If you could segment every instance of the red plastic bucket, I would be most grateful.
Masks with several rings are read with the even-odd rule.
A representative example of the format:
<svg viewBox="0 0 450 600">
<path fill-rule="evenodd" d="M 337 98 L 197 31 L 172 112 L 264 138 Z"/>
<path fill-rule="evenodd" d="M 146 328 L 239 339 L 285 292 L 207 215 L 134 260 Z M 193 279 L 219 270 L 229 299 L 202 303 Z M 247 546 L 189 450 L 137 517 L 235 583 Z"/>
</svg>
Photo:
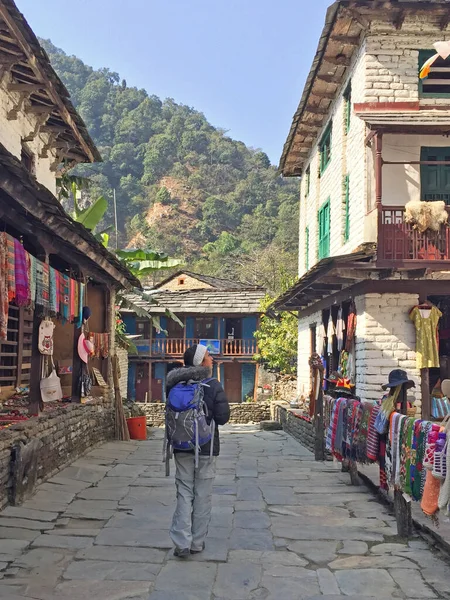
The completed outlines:
<svg viewBox="0 0 450 600">
<path fill-rule="evenodd" d="M 145 416 L 141 417 L 132 417 L 126 420 L 131 440 L 146 440 L 147 438 L 146 417 Z"/>
</svg>

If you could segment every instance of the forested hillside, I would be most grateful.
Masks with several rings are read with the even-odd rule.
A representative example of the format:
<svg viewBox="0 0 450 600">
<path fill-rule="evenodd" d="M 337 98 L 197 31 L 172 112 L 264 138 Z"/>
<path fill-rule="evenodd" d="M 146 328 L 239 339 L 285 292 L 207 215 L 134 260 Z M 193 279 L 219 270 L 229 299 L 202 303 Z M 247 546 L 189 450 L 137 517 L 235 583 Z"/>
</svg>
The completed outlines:
<svg viewBox="0 0 450 600">
<path fill-rule="evenodd" d="M 262 282 L 274 289 L 281 287 L 283 277 L 296 272 L 298 233 L 298 182 L 281 180 L 265 154 L 227 136 L 225 131 L 213 127 L 199 111 L 169 99 L 163 100 L 140 89 L 129 87 L 117 74 L 107 69 L 95 70 L 44 40 L 43 44 L 56 70 L 70 92 L 73 101 L 87 125 L 104 159 L 104 163 L 78 169 L 78 173 L 89 176 L 93 182 L 91 190 L 92 198 L 101 194 L 111 200 L 108 221 L 112 224 L 112 189 L 116 191 L 120 232 L 122 244 L 146 246 L 166 252 L 173 257 L 184 258 L 190 267 L 212 274 L 237 277 L 250 282 Z"/>
</svg>

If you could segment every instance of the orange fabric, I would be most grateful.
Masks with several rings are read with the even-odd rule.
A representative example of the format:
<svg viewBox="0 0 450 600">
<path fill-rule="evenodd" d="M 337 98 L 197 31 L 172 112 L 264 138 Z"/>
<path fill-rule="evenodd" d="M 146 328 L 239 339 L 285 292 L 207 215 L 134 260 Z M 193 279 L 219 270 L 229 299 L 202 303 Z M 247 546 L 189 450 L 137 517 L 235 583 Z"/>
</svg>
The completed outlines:
<svg viewBox="0 0 450 600">
<path fill-rule="evenodd" d="M 435 514 L 438 510 L 438 501 L 440 490 L 441 485 L 441 481 L 437 479 L 433 476 L 431 471 L 428 470 L 422 499 L 421 503 L 421 507 L 423 511 L 426 515 L 431 516 Z"/>
</svg>

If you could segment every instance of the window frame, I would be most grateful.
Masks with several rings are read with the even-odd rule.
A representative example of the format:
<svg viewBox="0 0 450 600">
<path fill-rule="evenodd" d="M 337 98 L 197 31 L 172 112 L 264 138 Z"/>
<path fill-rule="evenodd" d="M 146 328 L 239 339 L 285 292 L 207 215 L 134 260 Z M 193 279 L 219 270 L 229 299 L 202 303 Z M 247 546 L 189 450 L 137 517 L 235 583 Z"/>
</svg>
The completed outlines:
<svg viewBox="0 0 450 600">
<path fill-rule="evenodd" d="M 310 182 L 311 170 L 309 165 L 305 171 L 305 198 L 307 198 L 309 196 L 310 192 L 310 186 L 311 180 Z"/>
<path fill-rule="evenodd" d="M 450 166 L 442 165 L 426 165 L 420 164 L 420 197 L 421 201 L 445 201 L 446 206 L 450 206 L 450 190 L 446 191 L 444 186 L 440 186 L 441 191 L 435 193 L 427 191 L 425 183 L 427 180 L 427 171 L 433 168 L 437 168 L 437 175 L 436 175 L 440 182 L 445 182 L 445 169 L 450 169 Z M 437 161 L 445 160 L 446 158 L 450 157 L 450 146 L 435 147 L 421 146 L 420 161 L 426 161 L 430 160 L 430 154 L 435 154 Z M 434 198 L 426 198 L 427 195 L 432 196 L 438 196 Z"/>
<path fill-rule="evenodd" d="M 343 232 L 343 238 L 344 244 L 348 242 L 350 238 L 350 175 L 348 174 L 343 177 L 343 207 L 344 211 Z"/>
<path fill-rule="evenodd" d="M 320 175 L 323 175 L 326 170 L 332 159 L 332 134 L 333 122 L 331 121 L 326 128 L 322 136 L 319 144 L 320 158 Z M 324 150 L 325 148 L 328 148 L 328 157 L 327 159 Z"/>
<path fill-rule="evenodd" d="M 449 92 L 426 92 L 426 85 L 424 85 L 424 81 L 418 77 L 419 83 L 419 99 L 444 98 L 450 98 L 450 73 L 449 75 L 448 84 Z M 419 54 L 418 61 L 419 59 L 418 71 L 420 71 L 425 61 L 429 59 L 432 56 L 436 54 L 436 50 L 423 49 L 419 50 Z M 450 57 L 445 61 L 448 62 L 449 74 L 450 72 Z M 441 68 L 431 66 L 431 72 L 433 72 L 433 68 Z"/>
<path fill-rule="evenodd" d="M 318 214 L 318 259 L 321 260 L 330 256 L 330 242 L 331 220 L 331 203 L 329 197 L 322 205 L 319 209 Z M 327 211 L 328 217 L 327 221 L 328 223 L 328 231 L 326 235 L 322 236 L 321 226 L 322 222 L 322 217 Z M 324 247 L 326 241 L 326 249 Z"/>
<path fill-rule="evenodd" d="M 345 105 L 344 110 L 345 110 L 344 117 L 344 129 L 345 135 L 348 135 L 351 127 L 352 105 L 351 101 L 352 91 L 351 83 L 349 83 L 346 88 L 343 96 L 345 101 Z"/>
</svg>

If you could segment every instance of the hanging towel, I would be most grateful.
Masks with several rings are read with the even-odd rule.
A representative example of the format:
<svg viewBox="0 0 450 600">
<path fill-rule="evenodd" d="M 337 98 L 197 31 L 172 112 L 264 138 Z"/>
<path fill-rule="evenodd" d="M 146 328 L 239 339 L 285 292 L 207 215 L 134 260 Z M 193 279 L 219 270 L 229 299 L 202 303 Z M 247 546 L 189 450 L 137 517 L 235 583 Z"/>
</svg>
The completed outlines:
<svg viewBox="0 0 450 600">
<path fill-rule="evenodd" d="M 49 306 L 50 312 L 54 317 L 58 311 L 57 300 L 56 277 L 56 272 L 53 267 L 49 267 Z"/>
<path fill-rule="evenodd" d="M 7 242 L 6 235 L 3 231 L 0 235 L 0 339 L 5 340 L 7 339 L 8 313 L 9 308 L 8 307 L 9 302 L 8 297 L 7 270 Z"/>
<path fill-rule="evenodd" d="M 38 260 L 36 270 L 37 274 L 36 281 L 36 304 L 37 304 L 48 310 L 49 306 L 49 265 L 46 264 Z"/>
<path fill-rule="evenodd" d="M 37 259 L 33 255 L 29 254 L 29 267 L 30 271 L 29 282 L 29 306 L 34 309 L 35 301 L 36 303 L 37 283 Z"/>
<path fill-rule="evenodd" d="M 84 300 L 85 284 L 80 282 L 79 287 L 79 292 L 78 313 L 78 327 L 81 328 L 83 319 L 83 312 Z"/>
<path fill-rule="evenodd" d="M 69 321 L 70 313 L 70 280 L 68 276 L 64 274 L 60 274 L 60 309 L 59 311 L 61 315 L 63 324 Z"/>
<path fill-rule="evenodd" d="M 372 408 L 369 422 L 367 442 L 367 457 L 369 461 L 377 461 L 379 456 L 379 447 L 380 441 L 379 434 L 375 428 L 375 421 L 378 414 L 380 410 L 380 406 L 378 404 L 374 404 Z"/>
<path fill-rule="evenodd" d="M 72 323 L 75 317 L 75 294 L 76 284 L 75 280 L 71 279 L 70 280 L 69 305 L 69 319 Z"/>
<path fill-rule="evenodd" d="M 75 281 L 75 289 L 74 310 L 74 319 L 77 319 L 79 315 L 79 305 L 80 289 L 80 285 L 78 281 Z"/>
<path fill-rule="evenodd" d="M 14 239 L 14 262 L 15 284 L 15 297 L 17 306 L 24 306 L 27 304 L 29 291 L 28 270 L 28 265 L 25 251 L 21 243 L 16 239 Z"/>
<path fill-rule="evenodd" d="M 14 238 L 7 234 L 7 275 L 8 297 L 9 302 L 13 301 L 15 297 L 15 259 Z"/>
</svg>

